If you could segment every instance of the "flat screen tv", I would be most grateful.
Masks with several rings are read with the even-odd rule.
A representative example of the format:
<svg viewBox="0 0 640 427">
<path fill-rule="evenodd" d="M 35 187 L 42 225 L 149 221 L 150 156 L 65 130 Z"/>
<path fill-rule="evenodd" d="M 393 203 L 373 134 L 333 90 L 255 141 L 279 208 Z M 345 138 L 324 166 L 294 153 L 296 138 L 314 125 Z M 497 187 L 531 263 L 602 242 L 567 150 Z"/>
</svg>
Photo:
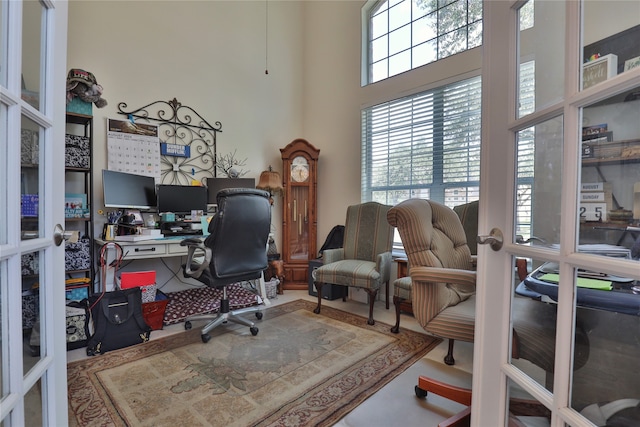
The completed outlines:
<svg viewBox="0 0 640 427">
<path fill-rule="evenodd" d="M 170 212 L 181 215 L 189 215 L 194 210 L 201 210 L 206 212 L 207 208 L 207 188 L 203 186 L 173 185 L 159 185 L 157 188 L 157 210 L 159 214 Z"/>
<path fill-rule="evenodd" d="M 102 176 L 103 180 L 104 206 L 107 208 L 124 208 L 146 210 L 151 210 L 155 208 L 156 200 L 155 180 L 153 177 L 108 170 L 103 170 Z"/>
<path fill-rule="evenodd" d="M 217 204 L 217 200 L 216 197 L 218 192 L 223 189 L 234 188 L 255 188 L 255 178 L 207 178 L 206 183 L 208 191 L 208 204 Z"/>
</svg>

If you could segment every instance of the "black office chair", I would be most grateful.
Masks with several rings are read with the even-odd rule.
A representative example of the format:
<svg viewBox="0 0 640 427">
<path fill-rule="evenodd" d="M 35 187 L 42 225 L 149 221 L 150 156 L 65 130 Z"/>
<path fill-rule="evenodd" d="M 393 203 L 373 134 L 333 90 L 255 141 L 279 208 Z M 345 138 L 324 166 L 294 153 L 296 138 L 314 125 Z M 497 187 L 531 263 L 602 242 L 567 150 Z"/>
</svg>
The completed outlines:
<svg viewBox="0 0 640 427">
<path fill-rule="evenodd" d="M 214 319 L 202 328 L 202 342 L 208 342 L 210 338 L 208 332 L 219 325 L 230 321 L 248 326 L 253 336 L 257 335 L 258 329 L 252 321 L 239 317 L 243 314 L 254 312 L 257 318 L 261 320 L 264 294 L 256 296 L 257 305 L 231 311 L 227 291 L 227 285 L 244 281 L 260 279 L 259 290 L 264 293 L 264 283 L 263 272 L 268 266 L 266 249 L 271 220 L 271 209 L 268 192 L 254 189 L 233 188 L 220 191 L 217 195 L 218 211 L 210 221 L 208 229 L 210 234 L 203 243 L 198 239 L 191 238 L 180 241 L 182 246 L 188 246 L 188 257 L 183 269 L 184 277 L 193 278 L 210 287 L 222 288 L 223 293 L 219 313 L 199 315 L 190 317 L 185 320 L 185 329 L 191 329 L 191 320 L 204 319 Z"/>
</svg>

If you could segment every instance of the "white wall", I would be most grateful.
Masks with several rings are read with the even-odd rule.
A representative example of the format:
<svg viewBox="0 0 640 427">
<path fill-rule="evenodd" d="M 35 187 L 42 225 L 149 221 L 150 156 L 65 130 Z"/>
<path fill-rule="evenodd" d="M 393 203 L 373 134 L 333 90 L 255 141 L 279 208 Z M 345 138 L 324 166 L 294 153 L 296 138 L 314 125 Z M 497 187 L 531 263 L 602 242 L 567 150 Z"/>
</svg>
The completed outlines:
<svg viewBox="0 0 640 427">
<path fill-rule="evenodd" d="M 106 168 L 106 118 L 123 118 L 117 112 L 117 104 L 124 101 L 131 110 L 158 100 L 168 101 L 174 98 L 192 107 L 211 123 L 222 122 L 222 131 L 218 139 L 218 154 L 225 154 L 237 150 L 236 159 L 248 159 L 243 169 L 251 171 L 245 177 L 256 177 L 271 164 L 277 171 L 282 169 L 279 149 L 297 137 L 303 137 L 303 71 L 302 4 L 298 2 L 269 2 L 269 20 L 268 51 L 269 74 L 265 76 L 265 3 L 250 1 L 178 1 L 166 2 L 130 1 L 123 2 L 101 1 L 72 1 L 69 8 L 69 39 L 68 68 L 81 68 L 92 72 L 104 89 L 104 97 L 110 104 L 101 110 L 94 107 L 94 184 L 96 209 L 102 208 L 101 169 Z M 281 221 L 281 206 L 276 202 L 273 223 L 279 227 Z M 101 233 L 101 224 L 95 230 Z"/>
</svg>

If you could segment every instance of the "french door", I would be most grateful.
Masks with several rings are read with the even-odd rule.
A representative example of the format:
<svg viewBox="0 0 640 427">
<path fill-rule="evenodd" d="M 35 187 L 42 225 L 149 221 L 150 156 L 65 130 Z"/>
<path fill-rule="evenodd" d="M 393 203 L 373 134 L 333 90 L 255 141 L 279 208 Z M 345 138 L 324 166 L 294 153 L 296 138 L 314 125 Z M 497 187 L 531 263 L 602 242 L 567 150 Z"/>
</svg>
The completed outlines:
<svg viewBox="0 0 640 427">
<path fill-rule="evenodd" d="M 64 246 L 59 242 L 64 230 L 56 225 L 64 222 L 64 154 L 67 3 L 53 0 L 31 1 L 0 0 L 0 321 L 0 426 L 67 426 L 66 359 L 64 272 Z"/>
<path fill-rule="evenodd" d="M 640 315 L 640 267 L 640 237 L 634 227 L 640 227 L 640 203 L 640 163 L 640 133 L 640 65 L 638 46 L 639 2 L 615 1 L 484 1 L 483 70 L 483 124 L 479 234 L 490 235 L 493 228 L 503 231 L 503 247 L 496 251 L 487 245 L 479 247 L 477 310 L 473 381 L 472 426 L 505 426 L 510 413 L 516 413 L 512 398 L 517 395 L 538 403 L 546 414 L 543 424 L 557 427 L 602 425 L 603 420 L 640 399 L 638 368 Z M 513 271 L 517 258 L 526 258 L 531 275 L 521 283 Z M 533 340 L 526 341 L 527 333 L 513 334 L 524 323 L 543 331 Z M 518 356 L 528 353 L 530 361 Z"/>
</svg>

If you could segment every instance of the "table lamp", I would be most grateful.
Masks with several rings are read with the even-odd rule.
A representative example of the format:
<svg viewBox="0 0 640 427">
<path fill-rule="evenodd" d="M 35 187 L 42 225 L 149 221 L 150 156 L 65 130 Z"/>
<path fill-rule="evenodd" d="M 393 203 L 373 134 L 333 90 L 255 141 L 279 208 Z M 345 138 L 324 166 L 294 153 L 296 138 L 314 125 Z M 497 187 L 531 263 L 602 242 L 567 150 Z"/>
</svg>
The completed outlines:
<svg viewBox="0 0 640 427">
<path fill-rule="evenodd" d="M 278 193 L 282 193 L 283 189 L 281 176 L 279 172 L 273 170 L 270 164 L 268 170 L 262 172 L 259 178 L 259 181 L 256 188 L 270 192 L 270 203 L 272 206 L 274 202 L 273 195 Z M 279 259 L 280 255 L 277 250 L 276 245 L 271 233 L 268 242 L 268 259 L 270 260 Z"/>
<path fill-rule="evenodd" d="M 259 178 L 259 182 L 256 186 L 256 188 L 264 190 L 270 192 L 270 202 L 272 206 L 274 202 L 272 195 L 280 193 L 283 191 L 282 180 L 280 173 L 272 169 L 271 164 L 268 170 L 262 172 Z"/>
</svg>

